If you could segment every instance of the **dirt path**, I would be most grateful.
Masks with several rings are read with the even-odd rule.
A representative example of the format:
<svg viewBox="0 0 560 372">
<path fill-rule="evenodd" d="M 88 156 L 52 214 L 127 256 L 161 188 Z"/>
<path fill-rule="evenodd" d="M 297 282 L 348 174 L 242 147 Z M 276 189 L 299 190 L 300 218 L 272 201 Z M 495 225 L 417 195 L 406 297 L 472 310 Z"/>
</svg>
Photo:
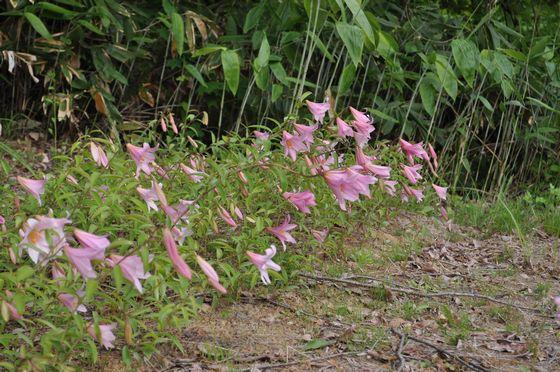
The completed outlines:
<svg viewBox="0 0 560 372">
<path fill-rule="evenodd" d="M 553 295 L 560 294 L 558 240 L 542 235 L 533 236 L 529 242 L 521 243 L 515 236 L 503 235 L 483 236 L 479 231 L 451 224 L 445 226 L 434 220 L 403 213 L 391 225 L 382 229 L 360 228 L 353 238 L 339 241 L 336 245 L 327 247 L 312 270 L 293 279 L 293 286 L 285 289 L 265 289 L 244 295 L 239 302 L 207 309 L 186 329 L 177 331 L 185 349 L 184 353 L 165 348 L 157 357 L 147 360 L 142 370 L 263 370 L 267 369 L 292 370 L 473 370 L 477 371 L 530 369 L 543 371 L 560 370 L 560 323 L 554 319 Z M 109 353 L 102 359 L 107 370 L 120 369 L 117 355 Z"/>
</svg>

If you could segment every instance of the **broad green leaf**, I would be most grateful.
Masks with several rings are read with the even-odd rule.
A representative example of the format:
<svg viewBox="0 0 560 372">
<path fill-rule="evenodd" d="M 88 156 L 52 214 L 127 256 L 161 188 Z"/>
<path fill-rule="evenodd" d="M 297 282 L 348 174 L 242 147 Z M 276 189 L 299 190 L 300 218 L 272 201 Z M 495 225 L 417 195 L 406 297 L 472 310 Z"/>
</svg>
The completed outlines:
<svg viewBox="0 0 560 372">
<path fill-rule="evenodd" d="M 43 1 L 38 3 L 37 2 L 37 6 L 51 12 L 63 15 L 72 16 L 77 14 L 77 12 L 62 7 L 48 2 Z"/>
<path fill-rule="evenodd" d="M 268 85 L 269 69 L 270 68 L 266 67 L 262 68 L 255 73 L 255 82 L 258 88 L 265 91 Z"/>
<path fill-rule="evenodd" d="M 184 48 L 185 33 L 184 22 L 182 17 L 179 13 L 175 12 L 171 14 L 171 29 L 177 52 L 180 57 L 183 54 Z"/>
<path fill-rule="evenodd" d="M 500 51 L 510 57 L 518 60 L 524 62 L 527 60 L 527 57 L 521 52 L 517 50 L 511 49 L 500 49 Z"/>
<path fill-rule="evenodd" d="M 514 69 L 513 65 L 505 55 L 495 51 L 493 54 L 494 58 L 494 62 L 495 64 L 502 73 L 504 75 L 510 78 L 512 78 L 514 74 Z"/>
<path fill-rule="evenodd" d="M 189 73 L 192 76 L 204 87 L 207 87 L 207 85 L 204 79 L 200 73 L 194 65 L 190 64 L 188 65 L 186 65 L 185 68 Z"/>
<path fill-rule="evenodd" d="M 20 282 L 34 275 L 34 269 L 31 267 L 26 265 L 21 267 L 16 271 L 15 278 L 17 282 Z"/>
<path fill-rule="evenodd" d="M 103 31 L 96 26 L 90 22 L 82 19 L 77 21 L 78 23 L 91 31 L 101 36 L 104 36 L 105 34 Z"/>
<path fill-rule="evenodd" d="M 243 28 L 243 33 L 245 34 L 256 26 L 260 20 L 264 11 L 264 7 L 262 2 L 249 11 L 246 16 Z"/>
<path fill-rule="evenodd" d="M 473 88 L 474 77 L 479 64 L 479 51 L 476 45 L 472 41 L 463 39 L 454 39 L 451 43 L 452 52 L 456 65 L 469 86 Z"/>
<path fill-rule="evenodd" d="M 364 42 L 363 34 L 359 27 L 339 22 L 337 22 L 336 27 L 337 31 L 343 42 L 356 68 L 361 61 Z"/>
<path fill-rule="evenodd" d="M 344 94 L 351 86 L 354 80 L 356 71 L 356 66 L 353 64 L 347 64 L 349 65 L 345 66 L 340 77 L 338 87 L 338 94 Z"/>
<path fill-rule="evenodd" d="M 492 112 L 494 109 L 491 104 L 484 96 L 480 95 L 479 94 L 478 98 L 481 103 L 485 106 L 485 108 Z"/>
<path fill-rule="evenodd" d="M 360 3 L 356 0 L 344 0 L 346 4 L 352 13 L 356 22 L 362 30 L 365 35 L 370 42 L 374 45 L 376 44 L 374 33 L 370 23 L 367 17 L 361 7 Z"/>
<path fill-rule="evenodd" d="M 423 79 L 419 87 L 419 91 L 421 98 L 422 104 L 426 112 L 431 116 L 433 116 L 435 111 L 435 107 L 437 92 L 433 86 L 433 85 Z"/>
<path fill-rule="evenodd" d="M 225 51 L 227 48 L 223 46 L 209 44 L 204 47 L 197 50 L 193 53 L 192 52 L 192 57 L 197 57 L 206 55 L 219 51 Z"/>
<path fill-rule="evenodd" d="M 272 102 L 276 102 L 279 99 L 283 92 L 283 86 L 279 84 L 273 84 L 272 91 L 271 100 Z"/>
<path fill-rule="evenodd" d="M 277 63 L 273 63 L 269 66 L 275 78 L 283 84 L 287 86 L 289 85 L 289 81 L 288 81 L 286 72 L 281 63 L 279 62 L 275 62 Z"/>
<path fill-rule="evenodd" d="M 24 16 L 30 23 L 35 30 L 43 37 L 47 39 L 53 39 L 52 35 L 50 33 L 40 18 L 38 18 L 35 14 L 27 12 L 24 12 Z"/>
<path fill-rule="evenodd" d="M 258 55 L 256 59 L 255 60 L 255 67 L 257 71 L 259 71 L 268 65 L 270 57 L 270 46 L 267 38 L 265 34 L 262 40 Z"/>
<path fill-rule="evenodd" d="M 437 74 L 445 90 L 450 97 L 454 100 L 457 96 L 458 86 L 457 82 L 457 78 L 452 68 L 448 62 L 446 57 L 437 54 L 435 64 Z"/>
<path fill-rule="evenodd" d="M 377 46 L 377 52 L 381 55 L 386 59 L 390 59 L 398 50 L 398 45 L 395 40 L 390 34 L 381 31 L 378 32 L 379 40 Z"/>
<path fill-rule="evenodd" d="M 224 72 L 224 76 L 228 86 L 231 92 L 235 95 L 237 91 L 239 83 L 240 71 L 240 67 L 239 56 L 235 51 L 231 50 L 223 50 L 221 53 L 221 57 L 222 67 Z"/>
<path fill-rule="evenodd" d="M 335 343 L 335 341 L 333 340 L 317 339 L 313 339 L 305 344 L 303 348 L 306 351 L 320 349 Z"/>
</svg>

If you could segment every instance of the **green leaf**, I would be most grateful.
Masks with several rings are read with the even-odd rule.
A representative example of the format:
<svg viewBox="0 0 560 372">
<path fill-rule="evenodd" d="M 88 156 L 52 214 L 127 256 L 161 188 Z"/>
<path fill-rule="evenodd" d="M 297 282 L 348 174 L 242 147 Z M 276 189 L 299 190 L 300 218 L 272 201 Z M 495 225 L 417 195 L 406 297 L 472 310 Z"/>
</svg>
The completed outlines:
<svg viewBox="0 0 560 372">
<path fill-rule="evenodd" d="M 343 42 L 356 68 L 361 61 L 364 42 L 363 34 L 359 27 L 351 25 L 345 23 L 337 22 L 336 27 L 337 31 Z"/>
<path fill-rule="evenodd" d="M 202 56 L 213 53 L 219 51 L 225 51 L 227 48 L 223 46 L 209 44 L 204 47 L 197 50 L 193 53 L 192 52 L 192 57 L 197 57 Z"/>
<path fill-rule="evenodd" d="M 184 48 L 185 33 L 184 26 L 184 22 L 182 16 L 175 11 L 171 16 L 171 29 L 177 52 L 180 57 L 183 54 Z"/>
<path fill-rule="evenodd" d="M 351 86 L 355 77 L 356 70 L 356 66 L 352 64 L 347 64 L 349 65 L 345 66 L 340 77 L 338 87 L 338 94 L 344 94 Z"/>
<path fill-rule="evenodd" d="M 263 39 L 262 39 L 258 55 L 254 62 L 256 70 L 258 71 L 262 69 L 268 65 L 270 57 L 270 46 L 267 39 L 266 35 L 264 35 Z"/>
<path fill-rule="evenodd" d="M 376 109 L 370 109 L 370 112 L 376 117 L 381 119 L 382 120 L 387 121 L 393 123 L 398 123 L 398 120 L 391 116 L 390 116 L 383 112 Z"/>
<path fill-rule="evenodd" d="M 17 282 L 20 282 L 34 275 L 34 269 L 31 267 L 26 265 L 21 267 L 16 271 L 15 278 Z"/>
<path fill-rule="evenodd" d="M 283 92 L 283 86 L 278 84 L 273 84 L 272 91 L 271 101 L 274 102 L 275 102 L 279 99 Z"/>
<path fill-rule="evenodd" d="M 277 63 L 273 63 L 269 66 L 275 78 L 283 84 L 287 86 L 289 85 L 289 81 L 287 79 L 287 75 L 285 70 L 280 62 L 275 62 Z"/>
<path fill-rule="evenodd" d="M 77 23 L 83 26 L 93 32 L 101 36 L 104 36 L 105 34 L 103 31 L 96 26 L 90 22 L 82 19 L 83 20 L 78 20 Z"/>
<path fill-rule="evenodd" d="M 41 2 L 37 3 L 37 6 L 44 9 L 54 13 L 70 16 L 77 14 L 77 12 L 70 10 L 54 4 L 46 2 L 42 1 L 44 2 Z"/>
<path fill-rule="evenodd" d="M 378 32 L 379 40 L 377 47 L 377 51 L 386 59 L 390 59 L 398 50 L 398 45 L 395 40 L 390 34 L 389 34 L 382 31 Z"/>
<path fill-rule="evenodd" d="M 207 85 L 204 79 L 200 73 L 194 65 L 190 64 L 188 65 L 186 65 L 185 68 L 189 73 L 192 76 L 204 87 L 207 87 Z"/>
<path fill-rule="evenodd" d="M 35 30 L 43 37 L 50 40 L 54 38 L 53 37 L 48 30 L 42 21 L 35 14 L 27 12 L 24 12 L 24 16 L 30 23 Z"/>
<path fill-rule="evenodd" d="M 317 339 L 313 339 L 305 344 L 303 348 L 306 351 L 320 349 L 335 343 L 335 341 L 333 340 Z"/>
<path fill-rule="evenodd" d="M 514 74 L 514 69 L 513 65 L 505 55 L 498 52 L 493 52 L 494 58 L 494 62 L 495 64 L 502 73 L 504 75 L 510 78 L 512 78 Z"/>
<path fill-rule="evenodd" d="M 367 17 L 361 7 L 360 3 L 356 0 L 344 0 L 346 4 L 352 13 L 354 17 L 356 22 L 362 30 L 365 35 L 370 42 L 374 45 L 376 44 L 374 33 L 370 23 Z"/>
<path fill-rule="evenodd" d="M 494 111 L 494 109 L 491 104 L 484 96 L 480 95 L 479 94 L 478 98 L 482 103 L 485 107 L 487 109 L 492 112 Z"/>
<path fill-rule="evenodd" d="M 87 279 L 86 284 L 86 289 L 84 299 L 85 301 L 89 301 L 92 300 L 97 290 L 98 283 L 97 280 L 91 279 Z"/>
<path fill-rule="evenodd" d="M 473 88 L 474 77 L 479 64 L 479 51 L 477 46 L 472 41 L 463 39 L 454 39 L 451 43 L 452 52 L 456 65 L 469 86 Z"/>
<path fill-rule="evenodd" d="M 240 71 L 240 67 L 239 56 L 235 51 L 231 50 L 223 50 L 221 53 L 221 57 L 222 67 L 224 72 L 224 76 L 228 86 L 233 95 L 235 95 L 237 91 L 239 83 Z"/>
<path fill-rule="evenodd" d="M 421 95 L 422 104 L 426 112 L 431 116 L 433 116 L 435 112 L 435 107 L 437 91 L 435 89 L 432 84 L 424 80 L 422 80 L 419 87 L 420 97 Z"/>
<path fill-rule="evenodd" d="M 266 89 L 268 85 L 269 69 L 270 68 L 266 67 L 257 71 L 255 75 L 255 80 L 257 87 L 261 89 L 262 90 L 266 90 Z"/>
<path fill-rule="evenodd" d="M 457 78 L 452 68 L 449 64 L 446 57 L 437 54 L 435 64 L 437 74 L 445 90 L 448 94 L 453 100 L 457 97 L 457 93 L 458 87 L 457 82 Z"/>
<path fill-rule="evenodd" d="M 246 33 L 255 27 L 258 23 L 261 18 L 264 11 L 264 7 L 261 2 L 260 4 L 254 7 L 248 12 L 244 22 L 243 31 L 244 35 Z"/>
</svg>

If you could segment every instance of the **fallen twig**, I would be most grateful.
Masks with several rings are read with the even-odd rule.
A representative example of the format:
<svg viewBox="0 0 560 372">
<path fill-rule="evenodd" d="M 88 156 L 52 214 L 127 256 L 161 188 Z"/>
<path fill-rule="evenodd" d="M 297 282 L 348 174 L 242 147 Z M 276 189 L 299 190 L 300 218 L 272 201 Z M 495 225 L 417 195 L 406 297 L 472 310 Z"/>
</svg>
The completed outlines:
<svg viewBox="0 0 560 372">
<path fill-rule="evenodd" d="M 407 336 L 403 333 L 400 336 L 400 340 L 399 345 L 397 351 L 397 356 L 399 360 L 399 366 L 397 372 L 401 372 L 405 366 L 406 362 L 406 360 L 403 354 L 403 350 L 405 345 Z"/>
<path fill-rule="evenodd" d="M 431 298 L 440 297 L 465 297 L 481 299 L 507 306 L 517 308 L 521 310 L 530 311 L 541 317 L 550 318 L 554 318 L 553 316 L 544 314 L 539 309 L 527 307 L 474 292 L 447 292 L 449 291 L 428 293 L 413 289 L 389 286 L 380 281 L 376 280 L 376 283 L 366 283 L 350 280 L 319 275 L 314 275 L 307 273 L 299 273 L 299 275 L 303 277 L 320 281 L 328 281 L 341 283 L 368 288 L 375 288 L 381 285 L 393 292 L 406 294 L 421 297 Z"/>
<path fill-rule="evenodd" d="M 455 360 L 465 367 L 475 371 L 482 372 L 489 372 L 490 370 L 484 367 L 472 363 L 467 361 L 451 352 L 425 340 L 410 335 L 406 335 L 396 329 L 392 329 L 392 332 L 401 337 L 401 343 L 404 337 L 427 346 L 435 350 L 441 354 L 445 355 Z"/>
<path fill-rule="evenodd" d="M 312 363 L 348 356 L 366 355 L 367 353 L 363 351 L 357 351 L 353 352 L 345 352 L 309 359 L 301 360 L 290 362 L 283 363 L 256 365 L 252 368 L 263 369 L 272 369 L 283 368 L 296 365 L 307 363 Z"/>
</svg>

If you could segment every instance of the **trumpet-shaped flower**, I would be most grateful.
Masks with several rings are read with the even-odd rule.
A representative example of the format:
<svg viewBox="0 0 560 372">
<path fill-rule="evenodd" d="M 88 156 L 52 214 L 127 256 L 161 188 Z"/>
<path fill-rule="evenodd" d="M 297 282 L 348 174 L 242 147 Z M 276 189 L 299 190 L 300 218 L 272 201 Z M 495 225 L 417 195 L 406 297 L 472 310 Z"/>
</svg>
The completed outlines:
<svg viewBox="0 0 560 372">
<path fill-rule="evenodd" d="M 307 105 L 309 110 L 313 116 L 314 120 L 320 123 L 323 123 L 324 118 L 330 107 L 330 106 L 329 102 L 319 103 L 314 102 L 307 100 L 306 99 L 306 103 Z"/>
<path fill-rule="evenodd" d="M 301 192 L 284 192 L 283 197 L 290 202 L 300 211 L 304 213 L 310 213 L 309 206 L 316 206 L 315 196 L 310 190 L 306 190 Z"/>
<path fill-rule="evenodd" d="M 263 141 L 263 142 L 269 139 L 269 133 L 265 132 L 258 131 L 254 131 L 253 133 L 258 141 Z"/>
<path fill-rule="evenodd" d="M 96 335 L 96 331 L 94 326 L 90 324 L 87 328 L 87 331 L 90 336 L 96 340 L 103 346 L 107 349 L 115 348 L 113 343 L 116 338 L 113 332 L 117 325 L 116 323 L 111 323 L 113 324 L 99 325 L 99 335 Z"/>
<path fill-rule="evenodd" d="M 300 135 L 303 142 L 309 145 L 313 144 L 314 141 L 313 134 L 318 127 L 318 125 L 314 125 L 308 126 L 301 124 L 295 124 L 294 127 L 297 132 Z"/>
<path fill-rule="evenodd" d="M 152 209 L 152 210 L 157 211 L 159 210 L 157 204 L 154 202 L 159 201 L 158 193 L 156 189 L 156 185 L 157 185 L 153 180 L 152 182 L 152 186 L 150 189 L 146 189 L 139 187 L 135 188 L 140 195 L 142 199 L 146 202 L 148 209 L 148 211 Z M 161 190 L 161 183 L 159 186 Z"/>
<path fill-rule="evenodd" d="M 351 137 L 355 134 L 351 126 L 346 123 L 345 121 L 338 117 L 336 118 L 337 128 L 337 135 L 340 137 Z"/>
<path fill-rule="evenodd" d="M 35 198 L 38 202 L 41 207 L 42 201 L 41 197 L 45 190 L 45 186 L 46 180 L 36 180 L 22 177 L 18 175 L 17 179 L 20 185 Z"/>
<path fill-rule="evenodd" d="M 373 164 L 373 161 L 377 159 L 373 156 L 367 156 L 363 151 L 362 147 L 358 146 L 356 148 L 356 161 L 358 165 L 359 165 L 367 171 L 371 173 L 375 176 L 381 178 L 389 178 L 390 174 L 391 168 L 387 166 L 382 166 Z"/>
<path fill-rule="evenodd" d="M 169 229 L 165 228 L 163 231 L 164 244 L 173 266 L 178 273 L 184 277 L 190 280 L 192 279 L 192 275 L 190 267 L 186 263 L 179 254 L 178 249 L 173 236 Z"/>
<path fill-rule="evenodd" d="M 40 259 L 48 257 L 52 255 L 61 255 L 60 248 L 66 244 L 66 237 L 63 229 L 65 225 L 70 223 L 70 220 L 63 218 L 54 218 L 43 216 L 37 216 L 37 218 L 31 218 L 26 221 L 19 233 L 22 240 L 19 245 L 21 254 L 21 249 L 26 249 L 29 256 L 34 263 L 38 263 Z"/>
<path fill-rule="evenodd" d="M 122 272 L 123 276 L 133 284 L 140 293 L 143 293 L 143 288 L 140 279 L 145 279 L 150 278 L 151 274 L 145 272 L 143 263 L 140 257 L 136 255 L 125 256 L 127 257 L 113 254 L 107 259 L 107 261 L 111 267 L 119 266 Z"/>
<path fill-rule="evenodd" d="M 88 248 L 104 251 L 110 245 L 110 241 L 107 239 L 107 235 L 101 235 L 103 236 L 93 234 L 83 231 L 79 229 L 74 229 L 74 235 L 83 247 Z"/>
<path fill-rule="evenodd" d="M 337 199 L 342 210 L 346 210 L 346 201 L 354 201 L 358 200 L 360 194 L 370 197 L 369 185 L 373 184 L 378 180 L 373 176 L 364 175 L 352 168 L 348 168 L 340 170 L 331 170 L 324 173 L 323 176 Z"/>
<path fill-rule="evenodd" d="M 429 157 L 423 147 L 423 143 L 422 142 L 415 144 L 410 143 L 402 139 L 399 140 L 401 148 L 405 153 L 410 164 L 414 164 L 414 157 L 418 157 L 426 161 L 429 161 Z"/>
<path fill-rule="evenodd" d="M 422 170 L 422 165 L 418 164 L 410 166 L 407 166 L 403 164 L 400 165 L 403 169 L 403 173 L 412 184 L 416 184 L 422 177 L 418 172 L 421 168 Z"/>
<path fill-rule="evenodd" d="M 297 224 L 290 224 L 291 217 L 288 213 L 285 218 L 282 224 L 276 227 L 267 227 L 266 230 L 270 233 L 277 237 L 281 242 L 285 252 L 286 249 L 286 242 L 294 244 L 297 242 L 289 232 L 294 229 L 297 228 Z"/>
<path fill-rule="evenodd" d="M 205 260 L 201 257 L 197 255 L 196 258 L 197 262 L 205 275 L 208 279 L 209 282 L 215 289 L 224 294 L 228 291 L 220 284 L 218 275 L 214 268 Z"/>
<path fill-rule="evenodd" d="M 181 162 L 180 166 L 183 172 L 187 175 L 189 179 L 195 183 L 199 183 L 203 179 L 204 174 L 206 173 L 198 171 L 182 163 Z"/>
<path fill-rule="evenodd" d="M 162 204 L 162 208 L 173 224 L 177 224 L 179 220 L 189 224 L 188 217 L 188 211 L 191 206 L 194 206 L 194 208 L 199 208 L 195 201 L 184 200 L 180 200 L 178 204 L 173 206 Z"/>
<path fill-rule="evenodd" d="M 60 293 L 57 297 L 62 304 L 67 307 L 70 311 L 75 312 L 87 312 L 87 308 L 82 304 L 79 304 L 79 299 L 76 297 L 70 294 L 64 293 Z"/>
<path fill-rule="evenodd" d="M 228 211 L 224 208 L 220 206 L 218 208 L 218 213 L 223 220 L 229 225 L 235 229 L 236 227 L 237 229 L 237 224 Z"/>
<path fill-rule="evenodd" d="M 350 106 L 349 108 L 355 120 L 364 124 L 371 125 L 373 124 L 373 120 L 366 114 Z"/>
<path fill-rule="evenodd" d="M 148 143 L 144 143 L 142 147 L 135 146 L 131 144 L 126 145 L 128 151 L 132 157 L 136 164 L 137 167 L 136 176 L 137 179 L 141 171 L 149 175 L 154 171 L 154 167 L 151 165 L 155 164 L 155 152 L 157 151 L 157 147 L 151 148 Z"/>
<path fill-rule="evenodd" d="M 90 142 L 90 148 L 91 154 L 93 159 L 97 165 L 102 167 L 107 168 L 109 164 L 109 161 L 105 152 L 101 146 L 93 142 Z"/>
<path fill-rule="evenodd" d="M 448 187 L 443 187 L 433 184 L 432 185 L 436 193 L 441 200 L 446 200 Z"/>
<path fill-rule="evenodd" d="M 403 185 L 403 191 L 402 198 L 404 201 L 408 201 L 408 197 L 411 196 L 416 198 L 417 202 L 421 202 L 423 200 L 424 196 L 423 191 L 421 190 L 414 189 L 406 185 Z"/>
<path fill-rule="evenodd" d="M 304 141 L 302 136 L 298 135 L 294 135 L 284 131 L 283 134 L 283 139 L 281 143 L 284 148 L 285 157 L 286 156 L 290 157 L 294 162 L 296 160 L 298 152 L 302 152 L 307 150 L 307 147 Z"/>
<path fill-rule="evenodd" d="M 68 259 L 74 266 L 81 275 L 85 278 L 96 278 L 96 273 L 91 262 L 93 260 L 103 260 L 105 255 L 105 248 L 99 247 L 95 247 L 73 248 L 68 245 L 64 246 L 64 251 Z"/>
<path fill-rule="evenodd" d="M 435 170 L 436 169 L 438 168 L 438 158 L 436 153 L 434 149 L 431 144 L 428 143 L 428 151 L 429 155 L 433 160 Z"/>
<path fill-rule="evenodd" d="M 383 179 L 380 181 L 383 188 L 389 195 L 394 196 L 396 195 L 396 187 L 397 181 L 383 180 Z"/>
<path fill-rule="evenodd" d="M 256 266 L 260 273 L 261 279 L 266 286 L 271 283 L 268 273 L 268 269 L 271 269 L 275 271 L 279 271 L 282 269 L 279 265 L 272 261 L 272 259 L 276 254 L 276 249 L 275 245 L 271 245 L 270 248 L 266 249 L 264 255 L 262 255 L 249 251 L 246 252 L 251 262 Z"/>
<path fill-rule="evenodd" d="M 319 243 L 323 243 L 327 236 L 328 236 L 329 230 L 330 229 L 326 228 L 322 230 L 319 230 L 311 229 L 311 232 L 314 237 Z"/>
</svg>

